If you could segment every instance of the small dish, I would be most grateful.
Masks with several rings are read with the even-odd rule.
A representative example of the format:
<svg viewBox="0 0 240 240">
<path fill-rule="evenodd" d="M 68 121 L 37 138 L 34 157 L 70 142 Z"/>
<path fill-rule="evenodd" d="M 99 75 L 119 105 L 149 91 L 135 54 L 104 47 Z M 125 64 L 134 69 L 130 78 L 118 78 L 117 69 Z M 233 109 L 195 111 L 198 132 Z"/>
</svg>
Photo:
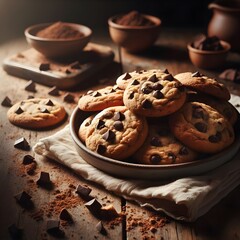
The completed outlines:
<svg viewBox="0 0 240 240">
<path fill-rule="evenodd" d="M 228 53 L 231 48 L 230 44 L 224 41 L 220 40 L 220 42 L 223 47 L 223 49 L 222 50 L 212 51 L 201 50 L 197 49 L 192 46 L 192 43 L 189 43 L 187 46 L 189 54 L 190 59 L 194 66 L 204 69 L 214 69 L 222 67 L 226 61 L 226 58 Z"/>
<path fill-rule="evenodd" d="M 120 46 L 125 49 L 129 52 L 139 52 L 144 50 L 150 47 L 157 40 L 159 33 L 161 23 L 160 19 L 154 16 L 149 15 L 145 15 L 143 14 L 142 16 L 153 23 L 152 25 L 146 26 L 131 26 L 121 25 L 116 23 L 116 20 L 120 18 L 123 14 L 121 15 L 117 15 L 109 18 L 108 20 L 109 32 L 112 39 L 118 46 Z"/>
<path fill-rule="evenodd" d="M 47 57 L 52 58 L 72 57 L 73 55 L 77 55 L 89 42 L 92 34 L 92 30 L 86 26 L 78 24 L 72 23 L 64 23 L 71 27 L 77 30 L 83 34 L 84 35 L 80 37 L 75 39 L 52 39 L 40 37 L 37 36 L 37 33 L 42 30 L 50 26 L 53 23 L 42 23 L 44 24 L 39 24 L 28 27 L 24 32 L 28 43 L 35 49 L 42 54 Z"/>
<path fill-rule="evenodd" d="M 204 159 L 200 159 L 192 162 L 183 163 L 171 165 L 148 165 L 125 162 L 108 158 L 104 156 L 98 154 L 88 149 L 80 140 L 78 136 L 78 132 L 80 124 L 89 116 L 93 114 L 92 112 L 85 112 L 81 110 L 76 107 L 71 116 L 70 121 L 70 132 L 73 140 L 75 144 L 76 149 L 81 157 L 91 165 L 109 174 L 122 178 L 142 179 L 149 180 L 157 180 L 174 178 L 185 177 L 202 174 L 214 169 L 218 167 L 226 162 L 231 160 L 238 151 L 240 147 L 240 136 L 236 134 L 236 138 L 233 144 L 228 148 L 219 153 Z M 239 124 L 237 122 L 236 126 Z"/>
</svg>

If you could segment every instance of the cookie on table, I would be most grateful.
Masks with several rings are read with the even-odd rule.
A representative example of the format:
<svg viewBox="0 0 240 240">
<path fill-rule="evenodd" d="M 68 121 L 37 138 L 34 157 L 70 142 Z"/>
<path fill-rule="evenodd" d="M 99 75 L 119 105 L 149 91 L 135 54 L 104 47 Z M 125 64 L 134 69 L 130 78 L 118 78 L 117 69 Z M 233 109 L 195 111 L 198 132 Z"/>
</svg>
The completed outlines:
<svg viewBox="0 0 240 240">
<path fill-rule="evenodd" d="M 85 142 L 86 141 L 86 137 L 88 129 L 95 115 L 92 115 L 90 116 L 83 121 L 79 128 L 78 135 L 81 141 Z"/>
<path fill-rule="evenodd" d="M 232 125 L 216 110 L 209 106 L 203 103 L 197 102 L 188 102 L 177 112 L 170 116 L 169 119 L 170 124 L 169 125 L 172 132 L 177 139 L 190 148 L 198 152 L 207 153 L 216 153 L 231 145 L 234 140 L 234 133 Z"/>
<path fill-rule="evenodd" d="M 78 106 L 81 110 L 86 111 L 100 111 L 108 107 L 115 106 L 119 106 L 123 105 L 123 90 L 118 88 L 116 84 L 115 86 L 108 86 L 101 89 L 99 89 L 95 91 L 91 90 L 81 97 L 78 102 Z"/>
<path fill-rule="evenodd" d="M 144 142 L 148 132 L 148 125 L 146 119 L 142 116 L 136 115 L 124 106 L 117 106 L 115 107 L 110 107 L 105 109 L 96 115 L 89 126 L 86 138 L 86 146 L 91 150 L 107 157 L 115 159 L 122 160 L 132 155 Z"/>
<path fill-rule="evenodd" d="M 181 163 L 188 162 L 192 161 L 196 159 L 198 155 L 198 153 L 182 144 L 180 141 L 175 138 L 171 132 L 167 123 L 160 122 L 156 125 L 150 125 L 149 128 L 148 135 L 143 145 L 133 156 L 137 161 L 138 163 L 152 165 L 176 164 Z"/>
<path fill-rule="evenodd" d="M 176 111 L 181 108 L 184 103 L 186 99 L 186 95 L 185 88 L 178 80 L 174 79 L 172 75 L 167 73 L 159 72 L 156 73 L 148 72 L 146 73 L 136 79 L 136 78 L 130 82 L 124 92 L 123 100 L 125 106 L 135 113 L 149 117 L 159 117 L 168 115 Z"/>
<path fill-rule="evenodd" d="M 227 88 L 222 84 L 218 82 L 214 79 L 203 75 L 198 72 L 193 73 L 189 72 L 184 72 L 186 73 L 181 73 L 174 76 L 177 80 L 178 80 L 185 86 L 191 89 L 208 94 L 220 99 L 229 100 L 230 98 L 230 94 Z"/>
<path fill-rule="evenodd" d="M 9 121 L 15 125 L 25 128 L 39 129 L 52 126 L 57 124 L 65 118 L 66 114 L 64 107 L 54 100 L 50 99 L 38 98 L 33 98 L 31 99 L 24 100 L 17 103 L 12 106 L 7 113 Z"/>
</svg>

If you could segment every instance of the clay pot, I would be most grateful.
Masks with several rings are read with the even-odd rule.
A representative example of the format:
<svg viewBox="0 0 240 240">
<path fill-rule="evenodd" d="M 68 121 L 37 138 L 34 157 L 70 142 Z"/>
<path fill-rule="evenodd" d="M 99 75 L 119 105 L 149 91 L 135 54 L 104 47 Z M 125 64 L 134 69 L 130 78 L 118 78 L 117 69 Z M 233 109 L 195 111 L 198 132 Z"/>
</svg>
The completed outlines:
<svg viewBox="0 0 240 240">
<path fill-rule="evenodd" d="M 208 28 L 208 35 L 211 36 L 216 36 L 220 38 L 220 39 L 228 42 L 231 44 L 232 50 L 240 52 L 240 2 L 235 0 L 226 0 L 224 1 L 220 1 L 217 3 L 211 3 L 208 7 L 213 10 L 213 14 L 212 18 L 209 23 Z"/>
</svg>

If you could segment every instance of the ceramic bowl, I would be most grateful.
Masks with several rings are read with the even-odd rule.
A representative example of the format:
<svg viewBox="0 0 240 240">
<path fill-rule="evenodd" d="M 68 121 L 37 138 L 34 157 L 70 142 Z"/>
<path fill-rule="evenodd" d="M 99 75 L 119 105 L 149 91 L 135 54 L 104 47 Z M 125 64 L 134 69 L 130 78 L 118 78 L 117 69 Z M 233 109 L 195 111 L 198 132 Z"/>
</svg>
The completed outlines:
<svg viewBox="0 0 240 240">
<path fill-rule="evenodd" d="M 189 57 L 191 61 L 196 67 L 204 69 L 216 69 L 221 67 L 225 64 L 228 53 L 231 48 L 230 44 L 224 41 L 220 41 L 220 42 L 224 49 L 223 50 L 213 51 L 200 50 L 193 47 L 191 42 L 187 46 L 189 54 Z"/>
<path fill-rule="evenodd" d="M 119 46 L 130 52 L 139 52 L 144 50 L 150 47 L 157 40 L 159 33 L 161 23 L 160 19 L 154 16 L 148 15 L 143 15 L 144 17 L 154 23 L 150 26 L 129 26 L 121 25 L 116 23 L 116 20 L 122 16 L 123 15 L 115 15 L 117 16 L 110 17 L 108 20 L 109 32 L 111 37 L 113 41 L 114 42 Z"/>
<path fill-rule="evenodd" d="M 175 164 L 171 165 L 149 165 L 139 164 L 112 159 L 101 155 L 90 150 L 82 143 L 78 136 L 79 127 L 84 120 L 89 116 L 93 114 L 93 112 L 85 112 L 76 107 L 71 116 L 70 121 L 70 132 L 77 151 L 82 158 L 91 165 L 109 174 L 122 178 L 126 178 L 146 180 L 154 180 L 169 179 L 183 177 L 189 177 L 189 176 L 202 174 L 215 168 L 219 166 L 232 159 L 237 152 L 240 146 L 240 136 L 236 134 L 236 139 L 234 143 L 228 148 L 219 153 L 209 157 L 186 163 Z M 239 121 L 236 125 L 238 126 Z"/>
<path fill-rule="evenodd" d="M 27 28 L 24 32 L 28 43 L 36 50 L 46 56 L 50 58 L 67 57 L 74 55 L 76 55 L 87 45 L 90 40 L 92 34 L 92 30 L 86 26 L 78 24 L 72 23 L 66 23 L 70 26 L 74 28 L 80 32 L 83 33 L 83 36 L 77 39 L 52 39 L 42 38 L 35 35 L 41 30 L 51 25 L 53 23 L 44 23 L 42 24 L 34 25 Z"/>
</svg>

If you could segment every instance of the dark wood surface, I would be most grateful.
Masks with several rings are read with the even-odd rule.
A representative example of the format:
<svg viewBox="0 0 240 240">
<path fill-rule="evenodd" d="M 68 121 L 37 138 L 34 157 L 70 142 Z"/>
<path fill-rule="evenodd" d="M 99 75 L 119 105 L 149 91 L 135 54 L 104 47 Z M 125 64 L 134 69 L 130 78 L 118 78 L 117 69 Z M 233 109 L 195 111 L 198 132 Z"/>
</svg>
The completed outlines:
<svg viewBox="0 0 240 240">
<path fill-rule="evenodd" d="M 180 240 L 233 239 L 240 239 L 240 186 L 236 189 L 206 214 L 193 223 L 185 223 L 177 221 L 149 209 L 142 208 L 132 202 L 127 201 L 107 191 L 97 184 L 86 181 L 73 173 L 68 169 L 52 161 L 40 158 L 31 151 L 25 151 L 14 148 L 14 141 L 20 137 L 25 137 L 32 146 L 41 138 L 55 133 L 68 123 L 69 118 L 62 125 L 50 130 L 36 131 L 19 128 L 9 123 L 6 115 L 8 108 L 0 105 L 0 139 L 1 143 L 0 154 L 0 239 L 11 239 L 7 229 L 12 223 L 23 229 L 23 239 L 56 239 L 45 232 L 47 219 L 59 219 L 59 209 L 66 207 L 73 216 L 74 224 L 60 227 L 65 231 L 65 239 L 151 239 L 168 240 L 176 239 Z M 163 30 L 155 46 L 144 53 L 134 55 L 121 51 L 123 66 L 123 71 L 129 71 L 137 69 L 166 68 L 173 74 L 186 71 L 194 71 L 198 70 L 190 62 L 187 54 L 186 45 L 194 36 L 196 32 L 188 31 Z M 95 226 L 99 220 L 92 215 L 84 205 L 85 201 L 77 196 L 74 189 L 79 184 L 85 184 L 92 188 L 92 195 L 105 205 L 113 204 L 117 211 L 124 214 L 119 221 L 102 221 L 108 233 L 106 237 L 98 232 Z M 30 95 L 38 97 L 49 97 L 48 93 L 49 87 L 37 84 L 37 92 L 33 94 L 24 90 L 26 80 L 10 76 L 1 69 L 0 74 L 0 102 L 7 95 L 13 103 L 25 99 Z M 82 84 L 71 91 L 77 101 L 80 95 L 90 89 L 112 84 L 120 73 L 119 64 L 114 64 L 93 78 L 87 84 Z M 26 41 L 20 38 L 0 45 L 0 60 L 22 51 L 28 48 Z M 25 210 L 16 203 L 14 195 L 24 190 L 32 196 L 34 203 L 34 210 Z M 54 183 L 53 191 L 37 187 L 36 182 L 41 171 L 49 172 Z M 22 163 L 23 155 L 30 154 L 36 157 L 37 167 L 33 175 L 26 174 L 26 170 Z M 119 62 L 119 52 L 108 36 L 98 36 L 94 39 L 97 43 L 111 46 L 115 53 L 115 61 Z M 52 98 L 63 104 L 69 115 L 77 104 L 63 102 L 63 96 L 66 91 L 61 91 L 61 96 Z M 59 190 L 60 194 L 68 192 L 72 197 L 66 198 L 59 207 L 53 204 Z M 229 89 L 233 93 L 240 95 L 240 85 L 233 83 L 222 81 Z M 240 56 L 232 53 L 230 57 L 231 64 L 238 64 Z M 200 71 L 216 78 L 221 69 L 217 71 Z M 161 221 L 155 231 L 148 223 L 154 220 Z M 43 211 L 42 220 L 35 219 L 39 212 Z M 136 225 L 136 221 L 144 223 Z"/>
</svg>

